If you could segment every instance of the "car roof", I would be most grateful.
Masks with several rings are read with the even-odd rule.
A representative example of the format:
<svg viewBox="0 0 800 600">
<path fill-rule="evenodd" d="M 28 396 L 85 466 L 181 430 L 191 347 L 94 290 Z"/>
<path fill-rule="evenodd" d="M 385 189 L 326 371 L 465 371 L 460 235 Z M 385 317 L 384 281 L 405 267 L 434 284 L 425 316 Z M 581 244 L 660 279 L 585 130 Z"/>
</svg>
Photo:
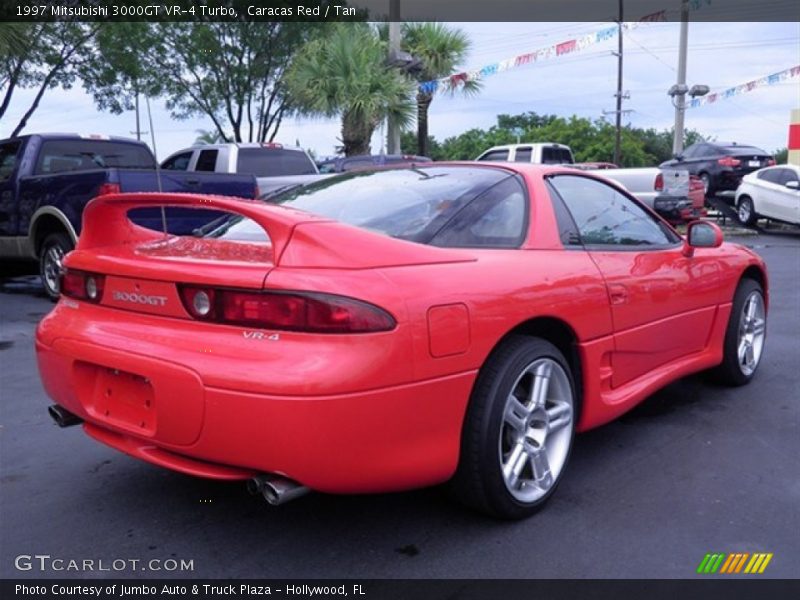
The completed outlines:
<svg viewBox="0 0 800 600">
<path fill-rule="evenodd" d="M 494 146 L 481 153 L 497 150 L 509 149 L 523 147 L 534 147 L 538 146 L 547 147 L 554 147 L 558 148 L 569 149 L 569 145 L 551 142 L 525 142 L 521 143 L 509 144 Z"/>
</svg>

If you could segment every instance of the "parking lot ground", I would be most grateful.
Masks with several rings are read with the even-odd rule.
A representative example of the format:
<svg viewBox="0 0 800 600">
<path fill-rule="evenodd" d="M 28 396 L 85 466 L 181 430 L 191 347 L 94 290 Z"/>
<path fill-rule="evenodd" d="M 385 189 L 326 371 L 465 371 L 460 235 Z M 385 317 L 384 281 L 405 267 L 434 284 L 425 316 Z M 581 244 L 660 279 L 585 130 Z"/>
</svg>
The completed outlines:
<svg viewBox="0 0 800 600">
<path fill-rule="evenodd" d="M 48 402 L 37 376 L 33 346 L 34 325 L 52 306 L 38 290 L 34 277 L 6 280 L 1 287 L 2 321 L 0 337 L 0 578 L 96 576 L 314 578 L 691 578 L 707 552 L 772 552 L 773 558 L 762 577 L 798 577 L 800 565 L 800 234 L 748 236 L 739 240 L 764 256 L 770 269 L 771 291 L 767 344 L 759 372 L 750 386 L 734 389 L 715 386 L 699 374 L 673 383 L 615 422 L 578 437 L 569 469 L 551 503 L 539 514 L 523 522 L 497 522 L 452 504 L 441 487 L 399 494 L 348 497 L 313 494 L 278 508 L 245 493 L 245 486 L 194 479 L 142 463 L 92 441 L 77 427 L 59 431 L 46 414 Z M 181 559 L 194 561 L 192 572 L 117 572 L 17 571 L 14 558 L 23 554 L 45 554 L 69 560 Z"/>
</svg>

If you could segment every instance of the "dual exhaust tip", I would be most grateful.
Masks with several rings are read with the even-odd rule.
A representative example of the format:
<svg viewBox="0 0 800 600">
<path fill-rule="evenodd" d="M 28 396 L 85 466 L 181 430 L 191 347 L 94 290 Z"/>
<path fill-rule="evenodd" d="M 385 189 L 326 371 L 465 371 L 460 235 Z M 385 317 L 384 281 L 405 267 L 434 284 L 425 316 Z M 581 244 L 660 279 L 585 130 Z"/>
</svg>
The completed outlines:
<svg viewBox="0 0 800 600">
<path fill-rule="evenodd" d="M 310 489 L 290 479 L 278 475 L 264 474 L 251 478 L 247 483 L 247 490 L 254 495 L 261 494 L 270 505 L 281 505 L 307 494 Z M 48 413 L 59 427 L 64 428 L 81 424 L 84 420 L 59 405 L 55 404 L 48 407 Z"/>
</svg>

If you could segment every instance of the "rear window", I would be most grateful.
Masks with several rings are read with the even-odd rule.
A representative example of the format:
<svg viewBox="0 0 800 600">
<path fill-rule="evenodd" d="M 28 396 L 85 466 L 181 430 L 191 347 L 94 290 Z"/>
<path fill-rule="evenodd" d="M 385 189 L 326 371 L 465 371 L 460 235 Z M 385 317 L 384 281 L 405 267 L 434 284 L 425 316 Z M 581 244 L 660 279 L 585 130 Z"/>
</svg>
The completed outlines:
<svg viewBox="0 0 800 600">
<path fill-rule="evenodd" d="M 445 246 L 506 246 L 521 241 L 527 214 L 525 191 L 514 175 L 498 169 L 461 167 L 429 167 L 356 172 L 291 189 L 271 199 L 275 203 L 302 210 L 379 233 L 406 240 Z M 253 241 L 263 234 L 250 219 L 238 219 L 225 224 L 209 235 L 234 240 Z"/>
<path fill-rule="evenodd" d="M 508 161 L 509 155 L 509 150 L 499 150 L 488 152 L 477 160 L 486 161 L 499 161 L 501 162 Z"/>
<path fill-rule="evenodd" d="M 762 149 L 755 147 L 749 146 L 733 145 L 731 146 L 725 146 L 721 148 L 725 151 L 724 152 L 732 154 L 761 155 L 765 155 L 769 154 Z"/>
<path fill-rule="evenodd" d="M 144 146 L 136 144 L 99 140 L 83 140 L 74 139 L 45 141 L 42 146 L 34 173 L 42 174 L 110 168 L 154 169 L 156 165 L 153 157 L 149 150 Z"/>
<path fill-rule="evenodd" d="M 570 150 L 565 148 L 549 147 L 544 147 L 542 150 L 542 164 L 571 164 L 573 160 Z"/>
<path fill-rule="evenodd" d="M 200 152 L 195 169 L 196 171 L 213 172 L 215 171 L 218 154 L 218 150 L 214 149 L 209 150 L 204 150 Z"/>
<path fill-rule="evenodd" d="M 252 174 L 258 177 L 266 177 L 288 175 L 302 175 L 313 174 L 317 172 L 314 165 L 305 153 L 301 151 L 270 148 L 241 148 L 238 154 L 237 172 Z"/>
</svg>

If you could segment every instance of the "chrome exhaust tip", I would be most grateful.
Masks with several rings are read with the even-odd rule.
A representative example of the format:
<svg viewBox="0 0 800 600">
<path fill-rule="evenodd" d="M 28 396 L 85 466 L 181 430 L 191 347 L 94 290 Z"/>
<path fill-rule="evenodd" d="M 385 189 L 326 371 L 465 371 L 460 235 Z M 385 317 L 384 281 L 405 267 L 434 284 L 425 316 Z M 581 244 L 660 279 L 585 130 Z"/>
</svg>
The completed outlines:
<svg viewBox="0 0 800 600">
<path fill-rule="evenodd" d="M 270 475 L 259 475 L 248 480 L 247 484 L 247 488 L 250 493 L 254 495 L 261 494 L 269 504 L 277 506 L 283 504 L 300 497 L 310 492 L 310 489 L 292 480 L 281 476 L 268 474 Z"/>
<path fill-rule="evenodd" d="M 80 424 L 84 421 L 80 418 L 59 405 L 55 404 L 48 407 L 48 413 L 54 421 L 59 427 L 64 428 Z"/>
</svg>

